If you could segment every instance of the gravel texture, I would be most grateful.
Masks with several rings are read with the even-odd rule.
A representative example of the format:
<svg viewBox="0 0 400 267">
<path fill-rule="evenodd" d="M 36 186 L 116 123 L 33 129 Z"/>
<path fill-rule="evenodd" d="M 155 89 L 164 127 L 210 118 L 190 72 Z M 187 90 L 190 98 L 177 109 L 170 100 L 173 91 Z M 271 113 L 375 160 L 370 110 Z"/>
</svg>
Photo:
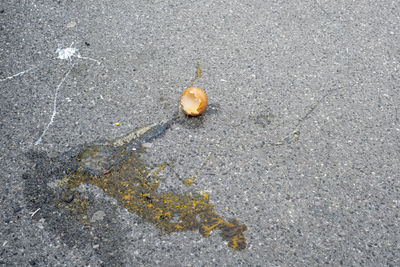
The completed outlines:
<svg viewBox="0 0 400 267">
<path fill-rule="evenodd" d="M 216 1 L 209 0 L 187 1 L 103 1 L 21 1 L 5 0 L 0 3 L 0 91 L 0 200 L 0 265 L 30 266 L 235 266 L 239 265 L 264 266 L 400 266 L 400 255 L 400 7 L 400 1 L 329 1 L 325 0 L 287 1 Z M 162 135 L 147 142 L 141 158 L 150 166 L 164 162 L 174 162 L 173 166 L 160 173 L 163 181 L 159 189 L 174 192 L 203 191 L 208 193 L 215 212 L 224 219 L 235 218 L 246 227 L 247 248 L 238 252 L 230 248 L 216 230 L 206 239 L 196 231 L 162 234 L 158 228 L 120 206 L 117 201 L 94 185 L 81 185 L 75 195 L 60 196 L 58 183 L 68 171 L 74 171 L 74 157 L 88 145 L 126 135 L 140 127 L 176 118 L 180 94 L 193 82 L 199 61 L 203 75 L 194 84 L 207 92 L 209 106 L 204 114 L 196 118 L 182 116 Z M 63 208 L 69 203 L 80 203 L 85 215 Z M 182 181 L 198 173 L 191 186 L 184 186 Z"/>
</svg>

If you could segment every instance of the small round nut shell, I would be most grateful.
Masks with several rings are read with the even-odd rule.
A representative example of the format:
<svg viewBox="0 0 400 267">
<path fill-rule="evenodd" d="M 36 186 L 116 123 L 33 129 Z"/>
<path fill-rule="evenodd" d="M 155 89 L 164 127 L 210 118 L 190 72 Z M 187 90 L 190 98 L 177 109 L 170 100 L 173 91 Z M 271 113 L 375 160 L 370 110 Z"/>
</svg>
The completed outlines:
<svg viewBox="0 0 400 267">
<path fill-rule="evenodd" d="M 201 89 L 197 87 L 192 86 L 183 92 L 181 96 L 180 103 L 182 109 L 185 114 L 191 116 L 197 116 L 202 114 L 205 110 L 208 102 L 206 93 Z"/>
</svg>

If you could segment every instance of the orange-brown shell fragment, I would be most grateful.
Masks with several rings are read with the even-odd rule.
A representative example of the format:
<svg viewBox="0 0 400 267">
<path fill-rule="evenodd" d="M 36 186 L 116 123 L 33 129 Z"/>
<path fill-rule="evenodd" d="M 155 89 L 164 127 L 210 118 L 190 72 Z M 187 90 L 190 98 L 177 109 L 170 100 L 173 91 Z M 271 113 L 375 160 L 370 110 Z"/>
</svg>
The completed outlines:
<svg viewBox="0 0 400 267">
<path fill-rule="evenodd" d="M 201 114 L 205 111 L 208 102 L 206 93 L 201 89 L 197 87 L 189 87 L 188 89 L 184 91 L 181 97 L 180 102 L 181 107 L 185 114 L 189 115 L 190 116 L 197 116 Z"/>
</svg>

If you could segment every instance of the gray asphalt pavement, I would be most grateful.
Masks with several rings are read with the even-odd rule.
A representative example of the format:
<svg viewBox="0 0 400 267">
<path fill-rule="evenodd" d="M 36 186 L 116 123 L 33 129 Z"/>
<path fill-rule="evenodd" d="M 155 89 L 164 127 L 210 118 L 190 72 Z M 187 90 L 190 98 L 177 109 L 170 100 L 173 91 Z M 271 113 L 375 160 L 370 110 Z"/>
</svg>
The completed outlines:
<svg viewBox="0 0 400 267">
<path fill-rule="evenodd" d="M 329 1 L 325 0 L 287 1 L 254 0 L 246 1 L 130 1 L 126 0 L 112 1 L 21 1 L 5 0 L 0 3 L 0 169 L 0 265 L 11 266 L 294 266 L 400 266 L 400 1 Z M 178 111 L 179 97 L 201 70 L 201 75 L 193 83 L 207 93 L 209 106 L 201 117 L 189 118 Z"/>
</svg>

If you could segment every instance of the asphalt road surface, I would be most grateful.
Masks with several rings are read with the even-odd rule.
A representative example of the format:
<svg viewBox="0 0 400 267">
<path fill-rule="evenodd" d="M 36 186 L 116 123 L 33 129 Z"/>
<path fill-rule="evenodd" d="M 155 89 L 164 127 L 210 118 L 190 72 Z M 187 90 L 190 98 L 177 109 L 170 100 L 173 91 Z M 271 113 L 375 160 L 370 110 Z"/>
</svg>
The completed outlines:
<svg viewBox="0 0 400 267">
<path fill-rule="evenodd" d="M 0 206 L 0 265 L 13 266 L 235 266 L 239 265 L 252 266 L 400 266 L 400 1 L 329 1 L 325 0 L 287 1 L 254 0 L 246 1 L 130 1 L 126 0 L 112 1 L 23 1 L 5 0 L 0 3 L 0 118 Z M 180 94 L 193 83 L 207 92 L 209 105 L 205 113 L 196 119 L 185 116 L 178 108 Z"/>
</svg>

